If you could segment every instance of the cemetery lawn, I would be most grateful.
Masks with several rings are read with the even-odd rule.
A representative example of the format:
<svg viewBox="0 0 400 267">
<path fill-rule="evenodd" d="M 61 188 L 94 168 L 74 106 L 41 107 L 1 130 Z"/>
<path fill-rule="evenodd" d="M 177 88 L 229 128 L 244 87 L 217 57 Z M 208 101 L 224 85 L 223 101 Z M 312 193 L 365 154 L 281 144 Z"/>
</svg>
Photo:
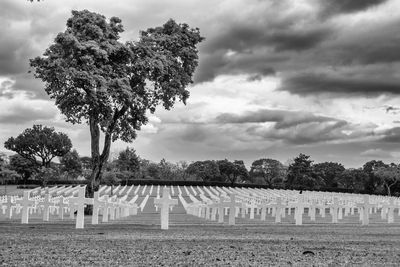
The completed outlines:
<svg viewBox="0 0 400 267">
<path fill-rule="evenodd" d="M 398 266 L 400 259 L 400 225 L 377 224 L 362 226 L 351 224 L 310 224 L 299 226 L 285 224 L 279 225 L 242 225 L 238 226 L 216 225 L 182 225 L 170 226 L 169 230 L 160 230 L 160 225 L 127 224 L 103 224 L 94 226 L 86 224 L 85 229 L 76 230 L 71 223 L 60 222 L 54 223 L 36 223 L 24 225 L 2 221 L 0 225 L 0 266 L 199 266 L 266 266 L 270 265 L 279 266 L 352 266 L 356 265 L 369 266 L 373 265 Z"/>
</svg>

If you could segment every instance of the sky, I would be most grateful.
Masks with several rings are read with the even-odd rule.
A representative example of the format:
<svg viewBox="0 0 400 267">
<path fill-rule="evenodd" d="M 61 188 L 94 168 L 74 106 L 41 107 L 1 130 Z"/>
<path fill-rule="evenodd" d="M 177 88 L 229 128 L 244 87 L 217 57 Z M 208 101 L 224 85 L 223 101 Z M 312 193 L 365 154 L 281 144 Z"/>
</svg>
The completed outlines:
<svg viewBox="0 0 400 267">
<path fill-rule="evenodd" d="M 315 163 L 329 161 L 342 163 L 347 168 L 360 167 L 367 161 L 374 159 L 398 163 L 400 155 L 400 32 L 400 1 L 396 0 L 279 0 L 200 0 L 143 1 L 121 0 L 116 1 L 76 0 L 31 2 L 23 0 L 2 0 L 0 4 L 0 138 L 0 151 L 7 151 L 3 144 L 9 138 L 36 124 L 50 126 L 69 135 L 75 149 L 83 156 L 90 156 L 90 138 L 88 126 L 66 123 L 63 116 L 45 93 L 43 83 L 29 72 L 29 59 L 42 55 L 58 33 L 66 30 L 65 25 L 73 10 L 87 9 L 104 15 L 108 18 L 115 16 L 121 18 L 125 30 L 120 41 L 137 40 L 140 30 L 161 25 L 171 18 L 178 22 L 200 28 L 201 35 L 206 38 L 199 46 L 199 65 L 194 76 L 194 83 L 188 88 L 190 95 L 186 106 L 180 103 L 167 112 L 160 107 L 154 114 L 149 114 L 149 123 L 144 126 L 133 143 L 114 142 L 111 149 L 113 157 L 127 146 L 134 148 L 139 156 L 157 162 L 164 158 L 170 162 L 215 159 L 244 160 L 247 165 L 260 158 L 273 158 L 287 164 L 300 153 L 308 154 Z"/>
</svg>

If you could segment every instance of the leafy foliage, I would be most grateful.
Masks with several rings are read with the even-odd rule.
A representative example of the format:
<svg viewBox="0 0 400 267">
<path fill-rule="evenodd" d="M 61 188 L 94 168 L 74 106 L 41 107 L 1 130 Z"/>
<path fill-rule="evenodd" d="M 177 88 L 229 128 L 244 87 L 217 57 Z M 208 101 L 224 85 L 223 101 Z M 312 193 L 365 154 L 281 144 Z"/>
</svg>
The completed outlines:
<svg viewBox="0 0 400 267">
<path fill-rule="evenodd" d="M 231 183 L 232 184 L 236 183 L 238 181 L 245 181 L 249 179 L 249 174 L 245 166 L 243 161 L 239 160 L 235 160 L 234 162 L 231 162 L 226 159 L 225 160 L 221 160 L 217 161 L 218 168 L 221 176 L 224 182 L 226 181 Z"/>
<path fill-rule="evenodd" d="M 58 172 L 54 168 L 48 167 L 41 167 L 35 174 L 35 178 L 41 182 L 43 187 L 47 186 L 49 180 L 53 180 L 58 176 Z"/>
<path fill-rule="evenodd" d="M 363 192 L 365 189 L 365 184 L 366 182 L 369 178 L 368 174 L 363 171 L 365 170 L 359 169 L 345 169 L 337 178 L 337 183 L 339 188 L 350 189 L 354 191 L 352 192 Z"/>
<path fill-rule="evenodd" d="M 288 172 L 287 176 L 286 185 L 290 188 L 302 188 L 306 189 L 317 188 L 321 185 L 321 181 L 314 176 L 312 164 L 313 161 L 309 159 L 311 157 L 301 153 L 298 157 L 295 158 L 293 163 L 288 167 Z"/>
<path fill-rule="evenodd" d="M 207 160 L 205 161 L 197 161 L 190 164 L 186 170 L 187 173 L 195 176 L 199 179 L 205 182 L 210 181 L 215 181 L 220 176 L 220 172 L 218 166 L 218 165 L 215 161 Z"/>
<path fill-rule="evenodd" d="M 123 171 L 136 172 L 139 170 L 140 166 L 140 160 L 138 156 L 137 157 L 136 152 L 134 149 L 130 148 L 127 147 L 126 149 L 120 152 L 117 161 L 117 166 L 119 170 L 119 171 Z"/>
<path fill-rule="evenodd" d="M 12 137 L 5 142 L 5 147 L 10 150 L 14 151 L 26 159 L 31 161 L 32 164 L 44 167 L 50 167 L 50 164 L 53 158 L 63 156 L 70 151 L 72 146 L 71 141 L 66 134 L 59 132 L 55 132 L 54 128 L 40 125 L 33 125 L 33 127 L 26 129 L 19 135 L 16 138 Z M 36 157 L 41 158 L 41 163 L 37 163 Z"/>
<path fill-rule="evenodd" d="M 37 168 L 36 164 L 33 164 L 32 161 L 25 158 L 17 154 L 10 157 L 10 161 L 9 166 L 10 164 L 10 169 L 15 171 L 20 175 L 21 175 L 25 183 L 37 170 Z"/>
<path fill-rule="evenodd" d="M 380 179 L 387 190 L 387 193 L 390 197 L 391 193 L 391 190 L 392 186 L 393 186 L 400 181 L 400 168 L 398 165 L 392 164 L 390 166 L 382 167 L 380 167 L 375 170 L 374 171 L 374 175 Z"/>
<path fill-rule="evenodd" d="M 262 158 L 254 161 L 251 166 L 250 172 L 250 176 L 253 181 L 257 181 L 261 179 L 266 185 L 270 186 L 282 184 L 285 177 L 286 173 L 285 169 L 282 163 L 277 160 L 273 159 L 266 158 Z"/>
<path fill-rule="evenodd" d="M 377 191 L 378 187 L 380 187 L 382 181 L 374 173 L 378 168 L 387 167 L 387 165 L 380 160 L 371 160 L 363 165 L 363 168 L 364 172 L 368 174 L 369 178 L 365 182 L 365 189 L 367 193 L 372 193 L 376 191 Z"/>
<path fill-rule="evenodd" d="M 319 180 L 323 181 L 325 187 L 330 188 L 334 188 L 338 187 L 338 183 L 337 181 L 338 177 L 342 174 L 345 169 L 343 165 L 339 163 L 331 162 L 325 162 L 321 163 L 315 164 L 313 166 L 313 170 L 315 174 L 318 179 Z"/>
<path fill-rule="evenodd" d="M 82 168 L 82 163 L 78 153 L 75 149 L 73 151 L 69 152 L 62 157 L 60 158 L 60 162 L 62 165 L 62 172 L 66 172 L 75 179 L 78 175 L 82 174 L 83 169 Z"/>
</svg>

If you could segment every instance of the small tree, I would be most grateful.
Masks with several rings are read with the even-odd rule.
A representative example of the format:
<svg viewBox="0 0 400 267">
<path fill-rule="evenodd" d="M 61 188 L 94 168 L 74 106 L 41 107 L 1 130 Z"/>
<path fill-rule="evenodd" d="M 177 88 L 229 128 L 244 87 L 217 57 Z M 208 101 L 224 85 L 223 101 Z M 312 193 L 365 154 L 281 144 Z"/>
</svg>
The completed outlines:
<svg viewBox="0 0 400 267">
<path fill-rule="evenodd" d="M 345 169 L 343 165 L 339 163 L 331 162 L 324 162 L 322 163 L 314 164 L 313 167 L 313 171 L 316 176 L 318 179 L 323 181 L 325 185 L 325 187 L 332 188 L 336 188 L 338 185 L 337 181 L 338 177 L 342 174 Z"/>
<path fill-rule="evenodd" d="M 67 172 L 69 177 L 70 176 L 71 176 L 75 178 L 81 174 L 82 174 L 82 163 L 78 153 L 75 149 L 73 151 L 69 152 L 62 157 L 60 158 L 60 162 L 62 165 L 61 171 L 63 172 Z"/>
<path fill-rule="evenodd" d="M 311 189 L 319 187 L 321 185 L 322 181 L 316 177 L 313 172 L 312 163 L 313 161 L 309 159 L 311 157 L 301 153 L 298 157 L 295 158 L 293 163 L 289 165 L 288 170 L 286 184 L 289 187 L 294 188 L 298 188 Z"/>
<path fill-rule="evenodd" d="M 258 180 L 256 179 L 261 178 L 266 185 L 271 186 L 277 185 L 282 183 L 285 177 L 285 169 L 282 163 L 277 160 L 273 159 L 266 158 L 262 158 L 254 161 L 251 166 L 250 172 L 250 176 L 253 181 Z"/>
<path fill-rule="evenodd" d="M 22 178 L 24 183 L 26 183 L 29 178 L 37 171 L 37 167 L 36 164 L 33 164 L 32 161 L 25 158 L 17 154 L 10 157 L 10 161 L 9 166 L 10 164 L 10 169 L 16 171 Z"/>
<path fill-rule="evenodd" d="M 240 179 L 243 181 L 248 179 L 249 175 L 249 174 L 243 162 L 243 161 L 236 160 L 233 162 L 231 162 L 226 159 L 225 160 L 221 160 L 217 161 L 218 167 L 221 175 L 224 179 L 226 181 L 230 182 L 232 185 Z"/>
<path fill-rule="evenodd" d="M 388 166 L 380 160 L 372 160 L 370 161 L 369 161 L 363 165 L 363 169 L 364 171 L 369 177 L 370 178 L 365 181 L 365 190 L 369 193 L 375 193 L 379 187 L 380 187 L 382 182 L 380 178 L 375 175 L 375 171 L 379 168 L 386 167 Z"/>
<path fill-rule="evenodd" d="M 12 137 L 5 142 L 5 148 L 6 148 L 15 152 L 26 159 L 31 161 L 35 166 L 48 168 L 53 158 L 63 156 L 70 151 L 72 146 L 71 141 L 66 134 L 59 132 L 55 132 L 54 128 L 48 127 L 42 127 L 42 125 L 33 125 L 33 127 L 26 129 L 19 135 L 16 138 Z M 37 162 L 37 157 L 41 159 L 40 163 Z"/>
<path fill-rule="evenodd" d="M 382 182 L 387 191 L 388 196 L 391 196 L 391 189 L 400 179 L 400 168 L 399 166 L 392 163 L 390 166 L 384 167 L 380 167 L 375 170 L 374 173 Z"/>
<path fill-rule="evenodd" d="M 181 180 L 186 181 L 189 177 L 188 173 L 186 171 L 187 167 L 188 169 L 189 163 L 186 161 L 179 161 L 176 165 L 177 171 L 176 176 L 177 174 L 177 180 Z"/>
<path fill-rule="evenodd" d="M 365 170 L 361 169 L 346 169 L 339 175 L 337 179 L 338 186 L 339 188 L 350 189 L 354 191 L 352 192 L 362 192 L 365 190 L 365 186 L 366 182 L 369 178 L 368 174 L 363 171 Z"/>
<path fill-rule="evenodd" d="M 136 152 L 134 149 L 127 147 L 126 149 L 120 152 L 117 161 L 117 166 L 119 170 L 119 171 L 123 171 L 132 172 L 134 173 L 138 171 L 140 167 L 140 160 L 138 156 L 137 157 Z"/>
<path fill-rule="evenodd" d="M 189 165 L 186 170 L 188 174 L 196 176 L 199 179 L 205 182 L 216 180 L 220 175 L 220 172 L 217 164 L 215 161 L 207 160 L 205 161 L 197 161 Z"/>
<path fill-rule="evenodd" d="M 57 170 L 54 169 L 50 167 L 49 168 L 43 167 L 41 167 L 35 174 L 35 178 L 40 181 L 41 181 L 43 187 L 46 187 L 48 183 L 48 181 L 53 179 L 57 176 L 58 176 Z"/>
<path fill-rule="evenodd" d="M 31 60 L 31 66 L 35 68 L 36 76 L 44 81 L 46 91 L 69 122 L 74 123 L 86 122 L 90 127 L 91 143 L 92 173 L 89 195 L 98 187 L 103 168 L 109 157 L 111 142 L 120 139 L 126 142 L 132 142 L 136 137 L 137 131 L 148 122 L 147 112 L 155 112 L 157 106 L 162 105 L 168 110 L 180 99 L 184 104 L 190 93 L 185 89 L 192 81 L 192 76 L 198 64 L 198 58 L 196 45 L 203 40 L 198 28 L 192 29 L 186 24 L 177 24 L 172 18 L 162 26 L 141 31 L 139 41 L 123 43 L 118 41 L 123 28 L 119 18 L 113 17 L 108 21 L 102 15 L 86 10 L 81 11 L 72 11 L 72 17 L 67 20 L 67 30 L 58 34 L 54 42 L 42 56 Z M 100 132 L 104 132 L 104 143 L 102 152 L 100 152 Z"/>
</svg>

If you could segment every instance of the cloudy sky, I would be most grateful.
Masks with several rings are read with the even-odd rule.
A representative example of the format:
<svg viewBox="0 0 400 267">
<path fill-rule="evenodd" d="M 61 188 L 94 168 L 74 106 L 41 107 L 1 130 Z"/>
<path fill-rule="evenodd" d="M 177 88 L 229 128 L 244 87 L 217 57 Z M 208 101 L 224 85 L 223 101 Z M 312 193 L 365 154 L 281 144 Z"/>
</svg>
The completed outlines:
<svg viewBox="0 0 400 267">
<path fill-rule="evenodd" d="M 199 47 L 200 63 L 194 78 L 195 82 L 190 88 L 191 95 L 186 106 L 179 104 L 171 111 L 157 110 L 132 144 L 115 142 L 111 150 L 115 153 L 128 145 L 136 149 L 139 156 L 155 161 L 165 158 L 170 161 L 213 159 L 244 159 L 247 165 L 261 157 L 276 158 L 284 163 L 301 153 L 309 154 L 315 162 L 331 161 L 343 163 L 347 167 L 359 167 L 371 159 L 381 159 L 387 162 L 399 162 L 400 152 L 400 25 L 400 0 L 279 0 L 219 0 L 123 1 L 75 0 L 61 1 L 49 0 L 31 3 L 25 0 L 2 0 L 0 4 L 0 138 L 0 151 L 6 151 L 2 144 L 11 136 L 15 136 L 34 124 L 52 126 L 70 136 L 74 146 L 81 155 L 90 155 L 89 130 L 87 125 L 72 125 L 67 123 L 43 90 L 43 84 L 28 73 L 30 58 L 41 55 L 59 32 L 64 31 L 66 21 L 71 15 L 71 10 L 87 9 L 104 15 L 120 17 L 124 26 L 123 41 L 137 39 L 139 30 L 160 25 L 172 18 L 198 28 L 206 39 Z"/>
</svg>

